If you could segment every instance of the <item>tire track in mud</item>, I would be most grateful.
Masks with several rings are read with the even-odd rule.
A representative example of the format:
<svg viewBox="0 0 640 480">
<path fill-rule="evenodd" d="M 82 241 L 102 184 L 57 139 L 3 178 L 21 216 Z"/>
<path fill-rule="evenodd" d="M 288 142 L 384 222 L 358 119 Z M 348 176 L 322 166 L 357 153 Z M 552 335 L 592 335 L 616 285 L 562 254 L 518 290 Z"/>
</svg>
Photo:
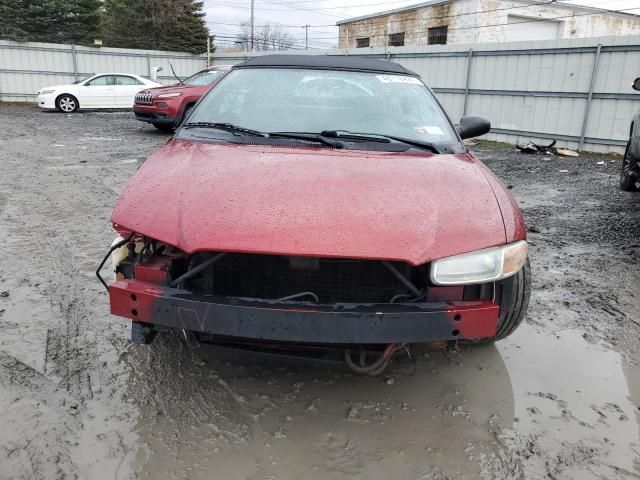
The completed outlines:
<svg viewBox="0 0 640 480">
<path fill-rule="evenodd" d="M 60 385 L 70 394 L 81 401 L 93 399 L 93 392 L 91 384 L 91 375 L 96 369 L 94 362 L 96 355 L 95 343 L 85 335 L 84 325 L 89 319 L 89 315 L 85 307 L 78 280 L 79 276 L 74 264 L 73 252 L 66 249 L 67 242 L 59 242 L 55 244 L 48 240 L 46 247 L 48 253 L 47 257 L 50 261 L 48 271 L 55 272 L 61 278 L 67 279 L 67 285 L 63 288 L 50 287 L 49 296 L 52 308 L 56 310 L 58 319 L 57 324 L 48 330 L 46 342 L 44 372 L 48 375 L 54 375 L 60 378 Z"/>
<path fill-rule="evenodd" d="M 108 217 L 111 205 L 133 167 L 120 160 L 139 155 L 136 142 L 120 142 L 107 149 L 101 140 L 83 136 L 105 128 L 105 121 L 120 138 L 126 132 L 135 136 L 135 122 L 89 114 L 67 116 L 51 115 L 46 122 L 39 121 L 41 112 L 28 108 L 10 108 L 7 116 L 0 110 L 0 128 L 4 132 L 0 142 L 6 175 L 0 175 L 0 238 L 5 240 L 5 257 L 12 260 L 1 265 L 0 280 L 11 294 L 6 305 L 10 309 L 13 345 L 8 345 L 15 358 L 0 349 L 0 459 L 0 478 L 24 479 L 111 478 L 129 478 L 130 466 L 136 447 L 129 423 L 133 406 L 126 402 L 127 383 L 117 357 L 126 344 L 126 338 L 109 318 L 104 292 L 90 273 L 108 247 L 112 238 Z M 20 352 L 20 333 L 29 343 L 29 352 Z"/>
<path fill-rule="evenodd" d="M 0 406 L 3 412 L 3 437 L 7 440 L 0 442 L 0 473 L 2 478 L 13 479 L 48 480 L 60 480 L 77 477 L 68 442 L 59 441 L 63 438 L 72 436 L 77 423 L 74 416 L 77 412 L 78 405 L 73 399 L 62 393 L 54 382 L 29 366 L 14 358 L 0 352 Z"/>
</svg>

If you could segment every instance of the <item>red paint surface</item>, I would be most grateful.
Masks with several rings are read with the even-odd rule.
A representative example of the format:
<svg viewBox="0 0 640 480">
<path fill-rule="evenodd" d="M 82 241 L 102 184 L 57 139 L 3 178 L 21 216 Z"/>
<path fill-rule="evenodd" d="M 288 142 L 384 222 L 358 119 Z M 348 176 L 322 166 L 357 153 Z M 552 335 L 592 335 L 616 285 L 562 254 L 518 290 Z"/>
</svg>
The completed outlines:
<svg viewBox="0 0 640 480">
<path fill-rule="evenodd" d="M 154 299 L 163 295 L 164 290 L 161 286 L 140 282 L 134 282 L 126 280 L 121 280 L 113 282 L 109 286 L 110 312 L 114 315 L 144 322 L 152 323 L 152 311 Z"/>
<path fill-rule="evenodd" d="M 503 218 L 507 243 L 513 242 L 526 239 L 526 228 L 522 214 L 517 204 L 510 191 L 504 187 L 502 183 L 488 167 L 476 159 L 477 164 L 487 179 L 493 190 L 501 211 Z"/>
<path fill-rule="evenodd" d="M 459 330 L 459 339 L 474 340 L 493 337 L 497 334 L 498 319 L 500 311 L 500 306 L 490 301 L 451 302 L 449 314 L 451 326 L 452 330 Z"/>
<path fill-rule="evenodd" d="M 154 254 L 135 265 L 135 277 L 137 281 L 152 283 L 158 285 L 162 285 L 167 286 L 169 283 L 169 271 L 173 258 L 165 255 L 160 255 Z"/>
<path fill-rule="evenodd" d="M 397 260 L 419 265 L 434 259 L 502 244 L 506 241 L 502 212 L 510 219 L 521 217 L 514 204 L 499 205 L 494 192 L 500 182 L 492 187 L 472 155 L 415 155 L 379 152 L 261 146 L 239 146 L 179 141 L 173 140 L 157 151 L 144 163 L 121 194 L 112 215 L 112 221 L 117 229 L 128 229 L 177 247 L 188 253 L 214 251 Z"/>
</svg>

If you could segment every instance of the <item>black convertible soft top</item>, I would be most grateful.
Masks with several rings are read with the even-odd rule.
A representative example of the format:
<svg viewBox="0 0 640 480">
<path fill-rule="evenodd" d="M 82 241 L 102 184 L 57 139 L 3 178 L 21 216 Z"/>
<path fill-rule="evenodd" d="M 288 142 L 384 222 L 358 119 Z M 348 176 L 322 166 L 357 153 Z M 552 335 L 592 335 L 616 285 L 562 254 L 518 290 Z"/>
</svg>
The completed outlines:
<svg viewBox="0 0 640 480">
<path fill-rule="evenodd" d="M 246 68 L 265 68 L 269 67 L 288 68 L 298 68 L 371 72 L 397 74 L 417 76 L 417 74 L 396 63 L 388 61 L 352 56 L 303 55 L 266 55 L 253 58 L 234 66 L 233 69 Z"/>
</svg>

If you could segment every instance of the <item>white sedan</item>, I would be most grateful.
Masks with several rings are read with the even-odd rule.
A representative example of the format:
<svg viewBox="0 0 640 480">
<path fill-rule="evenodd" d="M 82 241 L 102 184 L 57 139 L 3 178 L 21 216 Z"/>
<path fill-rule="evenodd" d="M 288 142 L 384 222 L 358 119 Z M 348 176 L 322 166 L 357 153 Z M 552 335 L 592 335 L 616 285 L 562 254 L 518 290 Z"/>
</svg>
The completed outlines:
<svg viewBox="0 0 640 480">
<path fill-rule="evenodd" d="M 132 108 L 135 94 L 144 89 L 161 86 L 161 84 L 140 76 L 132 74 L 112 73 L 101 73 L 73 84 L 52 86 L 43 88 L 38 92 L 38 105 L 43 109 L 55 109 L 67 113 L 81 109 L 120 108 Z"/>
</svg>

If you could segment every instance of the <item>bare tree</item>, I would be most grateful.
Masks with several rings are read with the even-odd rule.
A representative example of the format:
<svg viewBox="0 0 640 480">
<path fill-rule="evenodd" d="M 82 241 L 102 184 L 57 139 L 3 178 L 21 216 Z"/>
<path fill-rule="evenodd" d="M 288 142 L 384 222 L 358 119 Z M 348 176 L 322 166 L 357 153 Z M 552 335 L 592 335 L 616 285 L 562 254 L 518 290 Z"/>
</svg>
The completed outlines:
<svg viewBox="0 0 640 480">
<path fill-rule="evenodd" d="M 278 25 L 268 23 L 255 27 L 253 35 L 253 51 L 263 51 L 284 50 L 292 48 L 295 43 L 295 38 L 290 34 L 286 32 Z M 242 32 L 237 35 L 236 43 L 245 50 L 252 50 L 252 38 L 249 23 L 241 23 Z"/>
</svg>

